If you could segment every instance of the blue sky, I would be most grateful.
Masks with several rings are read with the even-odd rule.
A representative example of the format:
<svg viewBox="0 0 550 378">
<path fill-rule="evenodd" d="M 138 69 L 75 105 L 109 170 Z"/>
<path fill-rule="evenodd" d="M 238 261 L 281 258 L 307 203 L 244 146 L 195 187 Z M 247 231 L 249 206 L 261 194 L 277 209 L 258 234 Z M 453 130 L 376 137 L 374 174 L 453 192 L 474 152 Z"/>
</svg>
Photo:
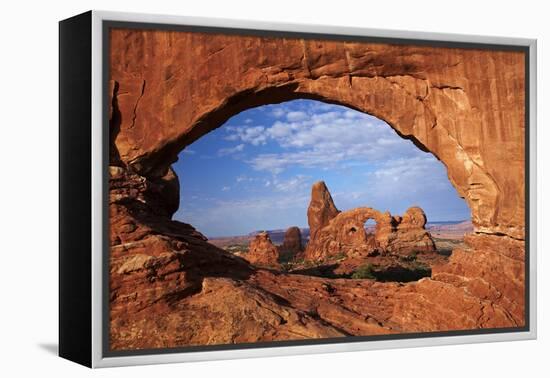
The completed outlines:
<svg viewBox="0 0 550 378">
<path fill-rule="evenodd" d="M 448 180 L 445 167 L 433 155 L 421 151 L 411 142 L 400 138 L 390 126 L 375 117 L 340 106 L 309 100 L 295 100 L 279 104 L 268 105 L 250 109 L 234 116 L 219 128 L 211 132 L 183 150 L 173 167 L 179 176 L 181 189 L 180 207 L 174 217 L 195 227 L 209 237 L 239 235 L 262 229 L 279 229 L 291 226 L 307 227 L 306 213 L 309 202 L 311 186 L 315 181 L 324 180 L 332 194 L 336 206 L 341 210 L 362 206 L 368 206 L 400 216 L 408 207 L 416 205 L 424 209 L 429 221 L 446 221 L 470 219 L 470 212 L 464 200 L 460 198 Z"/>
</svg>

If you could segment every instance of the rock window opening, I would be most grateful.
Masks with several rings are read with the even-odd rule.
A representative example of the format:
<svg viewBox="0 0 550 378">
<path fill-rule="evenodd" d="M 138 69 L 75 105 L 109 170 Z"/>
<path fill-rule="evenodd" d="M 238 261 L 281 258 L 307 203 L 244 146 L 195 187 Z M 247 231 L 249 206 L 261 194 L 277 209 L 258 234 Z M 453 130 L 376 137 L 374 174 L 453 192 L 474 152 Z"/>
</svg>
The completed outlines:
<svg viewBox="0 0 550 378">
<path fill-rule="evenodd" d="M 215 245 L 257 266 L 291 273 L 331 277 L 407 281 L 429 275 L 432 261 L 444 260 L 449 255 L 438 254 L 436 242 L 426 228 L 426 216 L 423 209 L 415 205 L 420 202 L 437 215 L 438 210 L 430 197 L 414 195 L 428 191 L 426 183 L 443 189 L 433 192 L 431 197 L 455 204 L 458 212 L 453 217 L 467 216 L 468 208 L 448 181 L 444 167 L 433 155 L 421 151 L 412 143 L 400 137 L 384 122 L 374 117 L 340 106 L 309 100 L 296 100 L 280 104 L 267 105 L 245 111 L 231 118 L 222 126 L 185 148 L 174 166 L 182 184 L 181 203 L 175 218 L 194 225 Z M 407 271 L 413 268 L 423 273 L 411 276 Z M 348 210 L 341 211 L 335 206 L 336 201 Z M 334 201 L 328 185 L 334 188 Z M 401 215 L 393 215 L 395 211 L 405 212 Z"/>
</svg>

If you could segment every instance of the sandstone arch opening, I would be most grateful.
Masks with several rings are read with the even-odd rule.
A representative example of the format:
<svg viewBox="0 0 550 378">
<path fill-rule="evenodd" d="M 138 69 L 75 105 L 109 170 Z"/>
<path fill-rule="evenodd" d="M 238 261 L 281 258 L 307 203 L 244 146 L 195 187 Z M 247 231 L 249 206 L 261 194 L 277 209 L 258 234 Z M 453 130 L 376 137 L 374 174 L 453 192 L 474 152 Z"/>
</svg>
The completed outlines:
<svg viewBox="0 0 550 378">
<path fill-rule="evenodd" d="M 411 206 L 422 205 L 433 220 L 440 220 L 438 230 L 452 229 L 456 223 L 469 222 L 469 209 L 448 180 L 444 166 L 433 156 L 421 151 L 412 143 L 402 138 L 385 122 L 347 107 L 311 100 L 293 100 L 277 104 L 270 104 L 243 111 L 183 150 L 174 168 L 181 181 L 181 204 L 174 218 L 191 224 L 208 237 L 209 242 L 249 261 L 256 265 L 288 272 L 328 277 L 359 278 L 406 282 L 429 276 L 432 264 L 445 262 L 434 245 L 427 248 L 421 239 L 425 231 L 419 236 L 397 230 L 402 218 L 383 213 L 403 214 Z M 312 185 L 319 180 L 328 182 L 337 201 L 346 209 L 369 206 L 383 210 L 372 210 L 366 218 L 335 220 L 331 230 L 326 230 L 321 246 L 317 240 L 311 240 L 312 215 L 308 209 L 315 201 L 315 193 L 310 193 Z M 467 229 L 455 233 L 456 248 L 462 245 L 462 238 Z M 359 272 L 367 266 L 371 272 L 363 277 Z M 387 247 L 392 243 L 406 245 L 401 248 Z M 325 197 L 332 198 L 327 188 Z M 287 228 L 293 235 L 284 235 Z M 391 243 L 382 239 L 394 238 Z"/>
<path fill-rule="evenodd" d="M 363 228 L 365 231 L 366 235 L 365 239 L 365 243 L 371 248 L 376 248 L 376 244 L 375 235 L 376 231 L 377 223 L 374 218 L 369 218 L 368 220 L 364 222 Z M 357 232 L 357 231 L 354 226 L 353 228 L 354 228 L 353 232 Z"/>
</svg>

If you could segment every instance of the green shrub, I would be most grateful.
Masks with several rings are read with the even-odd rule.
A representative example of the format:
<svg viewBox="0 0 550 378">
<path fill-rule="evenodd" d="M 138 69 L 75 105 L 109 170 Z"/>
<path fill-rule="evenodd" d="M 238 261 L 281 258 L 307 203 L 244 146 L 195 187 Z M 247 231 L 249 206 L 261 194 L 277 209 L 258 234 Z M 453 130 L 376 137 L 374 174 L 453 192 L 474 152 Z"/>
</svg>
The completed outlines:
<svg viewBox="0 0 550 378">
<path fill-rule="evenodd" d="M 369 263 L 358 267 L 352 275 L 351 278 L 356 279 L 375 279 L 374 270 L 373 265 Z"/>
<path fill-rule="evenodd" d="M 290 262 L 283 262 L 282 264 L 281 262 L 281 267 L 282 271 L 288 272 L 289 271 L 293 268 L 293 264 Z"/>
</svg>

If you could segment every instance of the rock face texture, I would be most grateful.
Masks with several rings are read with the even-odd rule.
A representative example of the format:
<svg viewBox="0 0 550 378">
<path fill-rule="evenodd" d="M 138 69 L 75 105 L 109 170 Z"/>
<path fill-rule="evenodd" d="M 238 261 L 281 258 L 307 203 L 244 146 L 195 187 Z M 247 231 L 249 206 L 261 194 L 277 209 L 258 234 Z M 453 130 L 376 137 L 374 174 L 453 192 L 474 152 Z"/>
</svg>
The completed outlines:
<svg viewBox="0 0 550 378">
<path fill-rule="evenodd" d="M 422 209 L 418 207 L 412 207 L 407 210 L 403 217 L 393 216 L 388 212 L 383 213 L 375 209 L 364 207 L 341 212 L 336 209 L 329 191 L 324 182 L 316 182 L 312 188 L 312 196 L 308 212 L 308 218 L 310 229 L 316 230 L 311 235 L 305 253 L 305 259 L 315 261 L 322 260 L 342 254 L 349 257 L 367 256 L 373 253 L 389 253 L 401 255 L 408 255 L 412 253 L 436 252 L 435 244 L 429 233 L 425 229 L 426 217 Z M 365 223 L 370 219 L 374 219 L 376 224 L 374 235 L 368 235 L 365 229 Z M 329 214 L 326 209 L 330 209 Z"/>
<path fill-rule="evenodd" d="M 431 252 L 435 251 L 435 244 L 430 234 L 425 230 L 426 218 L 424 211 L 418 207 L 410 207 L 405 213 L 402 218 L 400 217 L 393 219 L 393 224 L 396 224 L 396 232 L 395 237 L 391 243 L 390 242 L 389 250 L 400 254 L 408 254 L 412 252 Z"/>
<path fill-rule="evenodd" d="M 287 229 L 285 233 L 283 243 L 280 247 L 280 253 L 284 253 L 290 256 L 295 256 L 299 254 L 303 251 L 302 240 L 302 236 L 300 228 L 294 226 Z"/>
<path fill-rule="evenodd" d="M 249 252 L 244 256 L 246 260 L 255 265 L 269 267 L 279 267 L 279 251 L 275 245 L 272 242 L 267 232 L 261 232 L 252 239 L 249 244 Z"/>
<path fill-rule="evenodd" d="M 311 198 L 307 213 L 308 223 L 310 230 L 310 240 L 315 239 L 319 231 L 324 227 L 328 225 L 331 220 L 339 214 L 339 211 L 334 204 L 331 194 L 323 181 L 319 181 L 313 185 L 311 193 Z"/>
<path fill-rule="evenodd" d="M 524 52 L 283 38 L 122 29 L 110 30 L 110 226 L 110 347 L 114 350 L 374 334 L 523 326 L 525 322 L 525 193 L 524 188 L 525 138 L 525 59 Z M 435 155 L 447 167 L 449 179 L 471 209 L 474 232 L 466 238 L 466 248 L 454 251 L 448 264 L 433 269 L 432 277 L 404 285 L 363 280 L 317 278 L 264 271 L 209 244 L 193 226 L 170 220 L 179 203 L 179 183 L 170 166 L 184 147 L 221 125 L 230 117 L 250 107 L 297 98 L 307 98 L 345 105 L 383 119 L 403 137 Z M 325 206 L 313 223 L 312 233 L 320 233 L 339 213 L 323 188 L 319 188 L 315 206 Z M 411 225 L 423 221 L 413 210 L 397 225 L 397 232 L 409 233 Z M 386 223 L 398 220 L 382 213 Z M 411 234 L 411 240 L 422 241 Z"/>
</svg>

